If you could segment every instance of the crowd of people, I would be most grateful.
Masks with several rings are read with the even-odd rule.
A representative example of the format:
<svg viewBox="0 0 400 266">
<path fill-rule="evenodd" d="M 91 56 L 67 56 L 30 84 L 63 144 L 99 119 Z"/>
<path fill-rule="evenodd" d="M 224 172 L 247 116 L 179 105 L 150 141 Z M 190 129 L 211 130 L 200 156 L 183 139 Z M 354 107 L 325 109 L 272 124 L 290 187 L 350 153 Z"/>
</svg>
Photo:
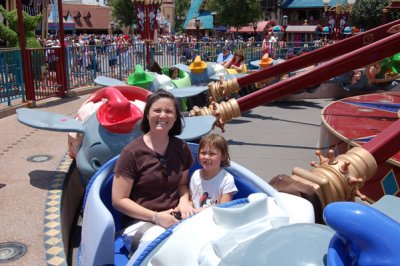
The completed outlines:
<svg viewBox="0 0 400 266">
<path fill-rule="evenodd" d="M 285 42 L 270 33 L 265 35 L 261 42 L 255 42 L 254 36 L 250 36 L 246 41 L 242 38 L 233 40 L 231 35 L 219 36 L 204 36 L 198 43 L 196 37 L 184 33 L 182 34 L 167 34 L 158 36 L 158 41 L 150 44 L 150 58 L 159 62 L 162 67 L 170 66 L 180 63 L 190 65 L 198 55 L 203 61 L 220 63 L 231 73 L 247 73 L 247 67 L 251 67 L 250 60 L 260 60 L 266 52 L 273 59 L 281 58 L 286 59 L 299 55 L 304 49 L 290 49 Z M 118 34 L 66 34 L 64 40 L 67 51 L 67 66 L 71 88 L 82 86 L 93 82 L 93 78 L 100 75 L 124 80 L 133 73 L 136 64 L 142 64 L 146 69 L 147 48 L 140 35 Z M 47 63 L 41 76 L 46 77 L 52 77 L 51 72 L 55 75 L 54 49 L 47 48 L 60 47 L 61 43 L 57 35 L 53 34 L 42 40 L 38 37 L 39 40 L 46 49 L 46 57 Z M 313 50 L 311 46 L 305 50 Z"/>
<path fill-rule="evenodd" d="M 66 46 L 82 46 L 93 45 L 100 46 L 110 44 L 133 44 L 144 43 L 144 41 L 139 34 L 90 34 L 84 33 L 82 34 L 66 34 L 64 38 Z M 190 43 L 205 42 L 209 43 L 220 42 L 224 42 L 227 44 L 233 44 L 234 42 L 232 36 L 228 37 L 218 36 L 220 37 L 210 36 L 205 36 L 199 40 L 194 36 L 189 34 L 183 33 L 181 34 L 167 34 L 159 35 L 154 42 L 162 44 L 169 43 Z M 57 34 L 49 34 L 48 38 L 42 39 L 37 35 L 38 42 L 39 41 L 44 48 L 47 41 L 51 40 L 55 46 L 60 46 L 60 42 L 59 38 Z M 254 42 L 254 38 L 249 38 L 247 42 Z M 243 43 L 243 39 L 240 38 L 239 41 Z"/>
</svg>

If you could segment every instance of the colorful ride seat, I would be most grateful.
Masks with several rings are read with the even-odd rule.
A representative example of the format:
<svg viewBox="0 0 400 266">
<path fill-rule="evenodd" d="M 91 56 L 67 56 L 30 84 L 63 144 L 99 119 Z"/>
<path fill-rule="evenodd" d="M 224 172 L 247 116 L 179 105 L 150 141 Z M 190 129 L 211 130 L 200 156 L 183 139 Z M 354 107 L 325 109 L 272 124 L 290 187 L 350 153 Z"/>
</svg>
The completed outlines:
<svg viewBox="0 0 400 266">
<path fill-rule="evenodd" d="M 246 63 L 245 65 L 244 63 L 242 72 L 238 72 L 234 69 L 230 68 L 226 69 L 229 74 L 237 74 L 239 73 L 244 74 L 248 72 L 248 69 Z"/>
<path fill-rule="evenodd" d="M 172 80 L 172 82 L 176 88 L 180 88 L 189 87 L 191 86 L 191 82 L 190 77 L 188 73 L 182 70 L 179 70 L 179 76 L 178 74 L 179 79 Z M 181 105 L 182 111 L 187 111 L 187 99 L 185 98 L 184 97 L 181 101 Z M 169 68 L 167 67 L 163 67 L 162 69 L 164 74 L 167 75 L 169 75 Z"/>
<path fill-rule="evenodd" d="M 127 81 L 128 85 L 137 86 L 145 89 L 149 89 L 149 85 L 153 83 L 153 78 L 150 74 L 145 72 L 143 68 L 140 64 L 135 65 L 135 69 L 134 74 L 130 75 L 129 76 Z"/>
<path fill-rule="evenodd" d="M 119 156 L 117 156 L 105 164 L 93 177 L 87 187 L 83 202 L 84 214 L 84 218 L 82 226 L 82 237 L 79 260 L 81 265 L 126 265 L 128 261 L 128 252 L 123 243 L 121 236 L 115 233 L 121 230 L 120 223 L 120 214 L 112 207 L 111 200 L 111 192 L 114 166 Z M 312 205 L 305 200 L 291 195 L 278 192 L 260 178 L 245 168 L 231 161 L 231 166 L 225 169 L 233 175 L 238 191 L 234 196 L 234 200 L 246 198 L 252 193 L 261 192 L 275 199 L 280 207 L 289 215 L 289 220 L 293 222 L 312 222 L 314 218 Z M 197 158 L 198 144 L 188 143 L 194 158 Z M 190 174 L 195 170 L 201 168 L 197 160 L 190 170 Z M 302 204 L 301 208 L 295 207 L 293 203 L 298 201 Z"/>
</svg>

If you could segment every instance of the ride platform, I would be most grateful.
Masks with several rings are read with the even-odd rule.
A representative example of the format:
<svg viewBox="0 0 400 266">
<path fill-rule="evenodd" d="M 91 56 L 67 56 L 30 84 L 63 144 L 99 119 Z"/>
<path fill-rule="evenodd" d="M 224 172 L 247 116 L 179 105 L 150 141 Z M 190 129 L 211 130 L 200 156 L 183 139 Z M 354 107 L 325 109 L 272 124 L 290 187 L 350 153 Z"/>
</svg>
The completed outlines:
<svg viewBox="0 0 400 266">
<path fill-rule="evenodd" d="M 321 116 L 322 120 L 320 143 L 323 147 L 334 149 L 335 154 L 342 154 L 351 148 L 357 146 L 361 146 L 373 138 L 391 124 L 399 119 L 400 115 L 400 90 L 390 92 L 384 92 L 355 96 L 341 99 L 330 104 L 324 109 Z M 400 150 L 385 163 L 379 166 L 376 174 L 365 185 L 361 190 L 372 202 L 376 201 L 386 194 L 400 196 Z"/>
</svg>

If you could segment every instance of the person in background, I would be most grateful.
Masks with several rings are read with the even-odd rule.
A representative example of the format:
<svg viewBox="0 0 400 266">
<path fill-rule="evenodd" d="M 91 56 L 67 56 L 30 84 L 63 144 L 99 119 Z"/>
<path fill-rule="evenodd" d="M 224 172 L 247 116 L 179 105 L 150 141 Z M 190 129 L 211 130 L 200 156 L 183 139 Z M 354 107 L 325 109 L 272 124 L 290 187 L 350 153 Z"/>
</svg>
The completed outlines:
<svg viewBox="0 0 400 266">
<path fill-rule="evenodd" d="M 176 67 L 171 67 L 169 70 L 169 76 L 172 80 L 176 80 L 179 79 L 179 69 Z"/>
<path fill-rule="evenodd" d="M 150 72 L 154 72 L 160 75 L 163 75 L 164 74 L 162 69 L 157 62 L 153 60 L 150 64 L 148 68 L 148 69 Z"/>
<path fill-rule="evenodd" d="M 148 69 L 149 73 L 152 75 L 155 80 L 154 83 L 156 80 L 159 84 L 159 87 L 164 89 L 166 90 L 170 90 L 174 88 L 176 88 L 175 87 L 172 82 L 170 77 L 164 74 L 162 69 L 157 62 L 153 60 L 150 64 L 149 68 Z"/>
<path fill-rule="evenodd" d="M 192 56 L 193 56 L 190 48 L 188 43 L 185 43 L 183 46 L 182 57 L 181 62 L 182 60 L 182 63 L 186 64 L 190 64 L 192 60 Z"/>
<path fill-rule="evenodd" d="M 112 78 L 116 78 L 118 74 L 117 73 L 118 69 L 117 68 L 118 59 L 116 43 L 111 40 L 112 39 L 107 39 L 106 44 L 106 53 L 108 56 L 108 62 L 110 69 Z"/>
<path fill-rule="evenodd" d="M 114 208 L 122 213 L 121 224 L 124 229 L 122 233 L 123 240 L 133 259 L 154 239 L 167 228 L 177 223 L 178 219 L 173 214 L 178 211 L 183 219 L 196 213 L 189 197 L 189 170 L 194 162 L 193 156 L 186 142 L 176 137 L 182 132 L 183 124 L 183 119 L 179 109 L 179 104 L 176 98 L 170 93 L 162 89 L 150 95 L 147 99 L 141 124 L 141 129 L 144 135 L 131 141 L 122 151 L 115 167 L 112 188 L 112 203 Z"/>
<path fill-rule="evenodd" d="M 202 210 L 207 207 L 214 205 L 231 201 L 234 195 L 238 190 L 235 185 L 233 176 L 222 167 L 230 166 L 230 159 L 227 142 L 221 135 L 215 134 L 210 134 L 202 137 L 199 143 L 198 154 L 198 160 L 202 168 L 197 170 L 192 174 L 190 182 L 190 194 L 193 205 L 197 212 Z"/>
<path fill-rule="evenodd" d="M 221 64 L 222 64 L 229 61 L 233 56 L 229 47 L 225 46 L 223 49 L 223 51 L 219 54 L 217 58 L 216 63 Z"/>
<path fill-rule="evenodd" d="M 233 57 L 227 62 L 222 64 L 225 68 L 229 69 L 233 69 L 237 71 L 238 73 L 245 72 L 245 60 L 243 52 L 241 50 L 237 50 L 239 51 L 236 51 Z"/>
</svg>

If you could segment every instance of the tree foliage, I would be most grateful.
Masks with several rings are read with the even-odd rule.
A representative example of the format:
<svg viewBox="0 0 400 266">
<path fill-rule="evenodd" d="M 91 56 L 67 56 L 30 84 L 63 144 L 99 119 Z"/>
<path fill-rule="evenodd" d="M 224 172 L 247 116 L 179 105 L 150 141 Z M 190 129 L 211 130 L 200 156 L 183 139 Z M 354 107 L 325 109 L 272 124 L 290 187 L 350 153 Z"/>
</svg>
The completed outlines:
<svg viewBox="0 0 400 266">
<path fill-rule="evenodd" d="M 382 24 L 383 20 L 383 10 L 388 4 L 388 0 L 357 0 L 354 5 L 351 15 L 351 25 L 367 30 L 378 26 Z M 387 17 L 387 22 L 395 20 L 400 18 L 400 11 L 393 10 L 388 12 Z"/>
<path fill-rule="evenodd" d="M 186 12 L 189 10 L 191 2 L 190 0 L 175 0 L 175 18 L 174 16 L 175 24 L 175 31 L 179 31 L 182 30 L 183 23 L 186 16 Z"/>
<path fill-rule="evenodd" d="M 7 20 L 8 24 L 7 26 L 4 24 L 0 24 L 0 37 L 7 41 L 7 47 L 20 47 L 19 39 L 18 16 L 17 8 L 7 12 L 0 4 L 0 12 L 3 17 Z M 23 17 L 23 25 L 25 37 L 26 47 L 29 48 L 40 48 L 41 46 L 34 33 L 34 31 L 37 27 L 42 17 L 41 15 L 31 16 L 27 13 L 23 11 L 22 13 Z"/>
<path fill-rule="evenodd" d="M 120 26 L 130 27 L 136 22 L 136 18 L 133 1 L 131 0 L 111 0 L 110 3 L 111 11 L 111 15 L 115 22 Z"/>
<path fill-rule="evenodd" d="M 236 28 L 246 26 L 250 23 L 256 22 L 260 20 L 262 15 L 262 10 L 260 0 L 211 0 L 210 3 L 213 11 L 217 13 L 216 19 L 218 24 L 220 24 Z"/>
</svg>

